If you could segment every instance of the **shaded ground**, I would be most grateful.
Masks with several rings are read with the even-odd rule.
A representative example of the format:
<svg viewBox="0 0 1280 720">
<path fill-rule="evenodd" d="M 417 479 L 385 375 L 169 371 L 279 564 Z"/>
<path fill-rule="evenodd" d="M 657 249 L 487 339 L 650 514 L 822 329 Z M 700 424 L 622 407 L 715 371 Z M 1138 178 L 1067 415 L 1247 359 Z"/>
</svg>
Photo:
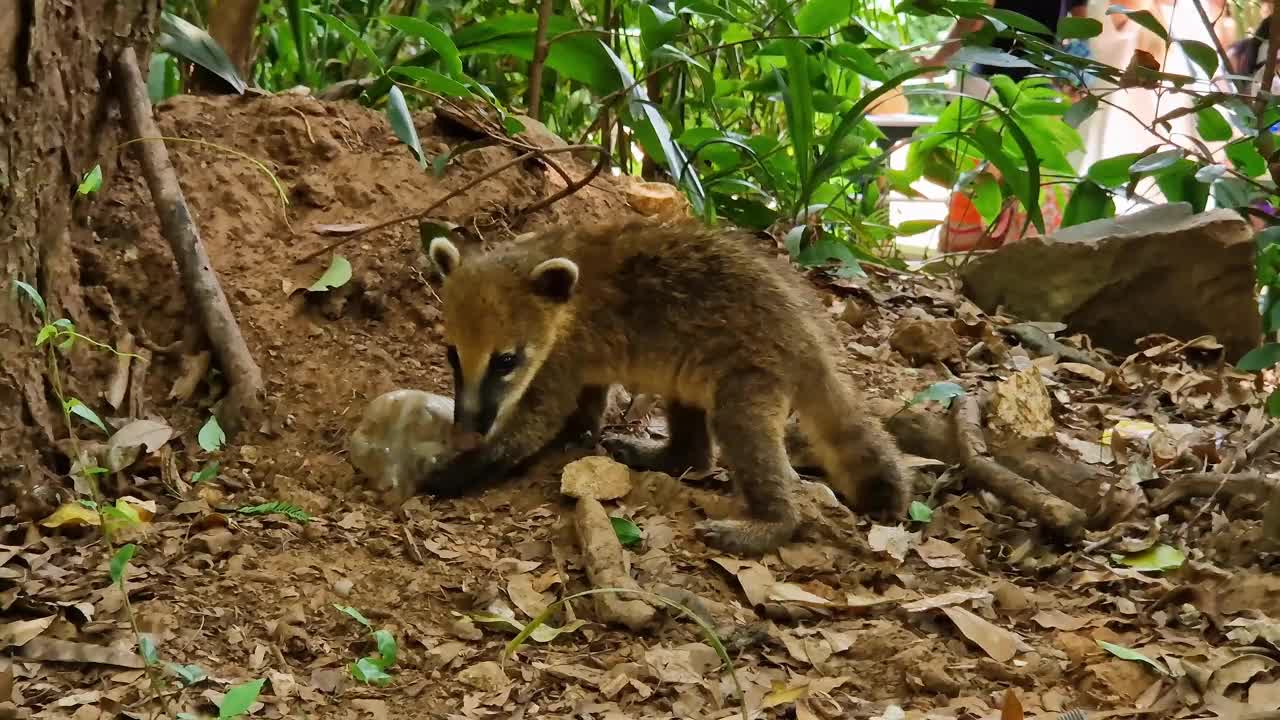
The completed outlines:
<svg viewBox="0 0 1280 720">
<path fill-rule="evenodd" d="M 499 147 L 468 152 L 438 180 L 418 165 L 376 112 L 285 95 L 267 99 L 174 99 L 160 110 L 164 134 L 218 143 L 268 162 L 291 195 L 288 228 L 270 182 L 253 165 L 201 144 L 170 147 L 205 240 L 267 383 L 274 414 L 262 430 L 211 456 L 195 442 L 221 381 L 203 371 L 172 261 L 132 159 L 108 168 L 104 196 L 87 209 L 94 232 L 74 239 L 85 295 L 65 303 L 84 331 L 114 341 L 125 327 L 155 354 L 130 401 L 180 434 L 104 485 L 113 492 L 156 502 L 156 515 L 130 538 L 140 546 L 127 582 L 133 609 L 164 661 L 201 667 L 210 678 L 167 695 L 172 711 L 211 712 L 229 683 L 269 679 L 255 716 L 336 718 L 641 717 L 718 718 L 739 713 L 736 690 L 693 623 L 674 617 L 644 634 L 594 624 L 591 604 L 579 600 L 551 625 L 572 629 L 547 642 L 531 641 L 499 671 L 493 666 L 514 629 L 475 617 L 507 616 L 522 623 L 555 598 L 587 587 L 557 478 L 570 453 L 548 456 L 528 475 L 477 497 L 445 502 L 414 499 L 399 516 L 367 501 L 344 458 L 346 440 L 369 399 L 400 386 L 449 393 L 437 308 L 412 224 L 373 233 L 340 250 L 355 268 L 352 283 L 319 299 L 291 291 L 316 279 L 326 263 L 293 264 L 326 242 L 303 231 L 315 225 L 381 221 L 424 206 L 512 155 Z M 1212 342 L 1152 344 L 1111 375 L 1028 355 L 992 332 L 996 325 L 942 282 L 884 272 L 865 282 L 819 280 L 847 338 L 849 370 L 869 396 L 902 402 L 935 382 L 953 380 L 971 390 L 993 387 L 1012 411 L 996 416 L 1008 432 L 1038 434 L 1081 469 L 1083 505 L 1112 519 L 1082 543 L 1056 546 L 1020 513 L 985 492 L 966 492 L 956 473 L 922 458 L 918 499 L 935 508 L 930 521 L 876 528 L 831 511 L 844 542 L 816 529 L 760 563 L 718 556 L 689 532 L 708 493 L 657 491 L 610 509 L 635 521 L 645 535 L 628 557 L 641 587 L 695 595 L 731 650 L 750 712 L 769 717 L 902 717 L 991 718 L 1011 688 L 1031 718 L 1075 708 L 1156 709 L 1154 717 L 1241 717 L 1242 711 L 1280 709 L 1280 584 L 1269 572 L 1258 498 L 1227 506 L 1192 499 L 1153 517 L 1147 502 L 1177 473 L 1213 463 L 1264 429 L 1251 379 L 1226 373 Z M 18 710 L 36 717 L 153 717 L 120 595 L 107 578 L 108 553 L 96 532 L 13 523 L 0 550 L 0 638 L 18 660 L 0 674 L 0 699 L 11 678 Z M 488 182 L 448 204 L 440 215 L 495 243 L 552 223 L 582 223 L 630 212 L 620 183 L 610 177 L 514 227 L 514 212 L 564 185 L 552 172 L 531 166 Z M 346 666 L 375 649 L 365 630 L 333 604 L 351 605 L 399 640 L 392 685 L 372 688 L 352 680 Z M 81 348 L 72 355 L 71 392 L 102 409 L 116 360 Z M 1181 569 L 1147 573 L 1116 561 L 1161 543 L 1186 551 Z M 109 664 L 50 661 L 51 644 L 33 637 L 120 649 Z M 431 157 L 470 138 L 423 116 L 418 129 Z M 276 500 L 299 506 L 314 517 L 308 524 L 279 515 L 247 516 L 233 510 Z M 1141 652 L 1150 664 L 1109 653 L 1099 641 Z M 220 463 L 215 479 L 188 485 L 211 459 Z M 1103 431 L 1116 428 L 1127 444 L 1102 446 Z M 633 431 L 662 425 L 643 415 L 629 419 Z M 696 483 L 706 491 L 727 487 L 719 475 Z M 580 177 L 587 164 L 568 160 L 565 169 Z M 53 506 L 21 509 L 43 517 Z M 1121 421 L 1155 423 L 1149 432 Z"/>
</svg>

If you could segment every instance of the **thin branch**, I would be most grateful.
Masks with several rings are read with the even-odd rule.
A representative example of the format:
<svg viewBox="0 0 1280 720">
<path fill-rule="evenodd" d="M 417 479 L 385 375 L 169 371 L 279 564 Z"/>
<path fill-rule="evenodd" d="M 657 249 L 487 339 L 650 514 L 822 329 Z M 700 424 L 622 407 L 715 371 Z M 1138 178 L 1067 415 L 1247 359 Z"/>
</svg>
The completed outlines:
<svg viewBox="0 0 1280 720">
<path fill-rule="evenodd" d="M 450 192 L 423 210 L 364 227 L 343 237 L 319 250 L 308 254 L 296 261 L 295 264 L 303 264 L 331 251 L 351 240 L 397 224 L 419 220 L 426 217 L 449 201 L 464 194 L 484 182 L 515 166 L 540 155 L 572 152 L 584 150 L 593 150 L 607 155 L 607 150 L 595 145 L 568 145 L 563 147 L 553 148 L 542 148 L 524 153 L 476 178 L 457 189 Z M 553 197 L 553 202 L 565 196 L 563 191 Z"/>
<path fill-rule="evenodd" d="M 553 9 L 553 0 L 540 0 L 534 51 L 529 70 L 528 111 L 530 116 L 536 120 L 541 120 L 540 110 L 543 79 L 543 73 L 549 51 L 550 45 L 547 38 L 548 26 Z"/>
</svg>

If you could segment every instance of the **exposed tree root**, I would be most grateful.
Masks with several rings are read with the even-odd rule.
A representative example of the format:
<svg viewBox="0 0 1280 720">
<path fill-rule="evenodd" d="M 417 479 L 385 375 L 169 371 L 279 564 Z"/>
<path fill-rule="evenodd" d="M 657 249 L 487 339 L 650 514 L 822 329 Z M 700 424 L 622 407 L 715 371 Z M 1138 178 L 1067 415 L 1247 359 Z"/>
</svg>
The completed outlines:
<svg viewBox="0 0 1280 720">
<path fill-rule="evenodd" d="M 579 498 L 576 503 L 575 525 L 588 577 L 593 587 L 639 590 L 639 586 L 625 569 L 623 550 L 606 512 L 599 501 L 589 498 Z M 642 600 L 629 598 L 625 595 L 605 592 L 592 595 L 599 621 L 621 624 L 635 631 L 652 626 L 656 615 L 655 608 Z"/>
</svg>

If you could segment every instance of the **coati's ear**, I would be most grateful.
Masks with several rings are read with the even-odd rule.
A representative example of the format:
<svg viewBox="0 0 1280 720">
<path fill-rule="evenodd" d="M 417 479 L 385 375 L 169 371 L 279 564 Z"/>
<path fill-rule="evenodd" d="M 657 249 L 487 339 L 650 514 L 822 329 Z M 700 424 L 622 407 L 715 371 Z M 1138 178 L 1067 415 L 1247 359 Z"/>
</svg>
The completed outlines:
<svg viewBox="0 0 1280 720">
<path fill-rule="evenodd" d="M 533 269 L 530 276 L 535 292 L 548 299 L 557 302 L 566 302 L 571 297 L 579 276 L 579 268 L 573 261 L 562 257 L 557 257 L 542 262 Z"/>
<path fill-rule="evenodd" d="M 447 277 L 458 267 L 461 261 L 460 253 L 456 246 L 445 237 L 436 237 L 430 241 L 428 252 L 430 258 L 439 269 L 442 275 Z"/>
</svg>

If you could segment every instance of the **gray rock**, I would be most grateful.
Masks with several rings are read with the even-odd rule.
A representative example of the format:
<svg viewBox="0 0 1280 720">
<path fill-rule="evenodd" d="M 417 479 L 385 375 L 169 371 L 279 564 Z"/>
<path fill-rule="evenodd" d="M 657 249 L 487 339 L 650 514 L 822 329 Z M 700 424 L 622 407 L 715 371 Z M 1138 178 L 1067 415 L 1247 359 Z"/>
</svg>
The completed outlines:
<svg viewBox="0 0 1280 720">
<path fill-rule="evenodd" d="M 1075 331 L 1088 333 L 1099 346 L 1126 353 L 1137 339 L 1157 332 L 1185 340 L 1211 334 L 1226 347 L 1227 361 L 1235 361 L 1261 342 L 1261 321 L 1255 292 L 1254 253 L 1251 228 L 1237 212 L 1225 208 L 1194 215 L 1186 202 L 1156 206 L 1125 216 L 1086 223 L 1063 230 L 1048 238 L 1033 238 L 1012 243 L 973 261 L 961 271 L 966 294 L 987 312 L 1002 311 L 1032 321 L 1061 321 Z"/>
</svg>

